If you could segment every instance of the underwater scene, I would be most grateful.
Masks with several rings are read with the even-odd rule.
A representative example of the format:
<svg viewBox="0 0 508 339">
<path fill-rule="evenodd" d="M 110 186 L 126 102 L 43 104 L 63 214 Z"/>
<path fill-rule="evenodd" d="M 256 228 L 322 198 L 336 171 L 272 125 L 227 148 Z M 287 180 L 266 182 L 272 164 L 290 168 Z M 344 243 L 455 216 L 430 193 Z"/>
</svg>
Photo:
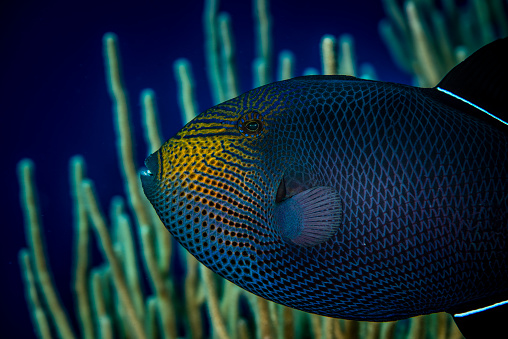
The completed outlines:
<svg viewBox="0 0 508 339">
<path fill-rule="evenodd" d="M 1 78 L 1 136 L 5 150 L 2 162 L 4 231 L 0 241 L 3 297 L 1 307 L 2 338 L 347 338 L 487 338 L 494 318 L 498 327 L 507 313 L 488 313 L 487 320 L 475 316 L 493 305 L 503 309 L 508 298 L 506 230 L 508 177 L 506 172 L 507 116 L 496 91 L 507 72 L 501 67 L 492 89 L 482 82 L 483 92 L 495 92 L 488 100 L 476 102 L 475 89 L 460 89 L 467 77 L 449 71 L 462 62 L 460 71 L 486 82 L 479 74 L 496 73 L 477 66 L 506 60 L 506 38 L 466 59 L 485 45 L 508 36 L 508 3 L 504 0 L 311 0 L 192 0 L 174 2 L 96 1 L 77 4 L 62 1 L 2 3 L 0 12 L 3 70 Z M 249 140 L 258 140 L 273 118 L 251 112 L 253 106 L 261 112 L 278 90 L 293 96 L 309 87 L 321 94 L 320 83 L 329 79 L 353 86 L 378 86 L 368 93 L 398 93 L 417 87 L 415 97 L 422 95 L 421 103 L 407 105 L 409 111 L 442 112 L 464 112 L 464 120 L 443 118 L 443 132 L 468 142 L 469 134 L 453 134 L 456 126 L 473 126 L 475 140 L 498 142 L 476 161 L 495 174 L 483 201 L 498 201 L 493 215 L 474 214 L 485 223 L 492 219 L 497 223 L 472 241 L 498 254 L 482 256 L 479 270 L 491 269 L 488 281 L 470 285 L 477 291 L 449 288 L 435 273 L 450 274 L 415 264 L 415 271 L 427 272 L 411 281 L 380 277 L 379 281 L 359 275 L 357 281 L 345 286 L 343 280 L 317 281 L 312 262 L 322 271 L 320 251 L 338 249 L 330 244 L 347 219 L 346 201 L 355 201 L 319 184 L 320 180 L 295 173 L 297 179 L 277 178 L 268 192 L 252 191 L 270 178 L 225 185 L 211 181 L 223 195 L 226 190 L 242 198 L 229 199 L 231 206 L 247 200 L 255 208 L 245 207 L 249 215 L 265 218 L 254 198 L 265 195 L 274 198 L 275 222 L 283 226 L 271 233 L 291 255 L 268 256 L 280 248 L 266 240 L 266 248 L 233 253 L 225 247 L 210 245 L 211 253 L 197 245 L 198 237 L 220 238 L 205 209 L 181 203 L 180 208 L 201 227 L 211 227 L 210 234 L 197 228 L 171 229 L 170 200 L 154 182 L 163 181 L 165 157 L 187 170 L 187 155 L 205 159 L 196 149 L 216 146 L 178 142 L 225 132 L 231 113 L 250 107 L 232 127 Z M 274 273 L 234 259 L 223 265 L 225 254 L 292 263 L 288 256 L 306 257 L 301 267 Z M 333 202 L 316 218 L 298 230 L 286 229 L 283 223 L 298 223 L 293 209 L 316 205 L 313 194 Z M 438 231 L 428 234 L 431 251 L 456 251 L 453 238 Z M 239 247 L 260 243 L 255 236 L 266 236 L 246 225 Z M 230 212 L 212 219 L 232 225 L 242 217 Z M 289 82 L 241 95 L 260 86 L 301 76 L 312 76 Z M 207 205 L 226 209 L 226 199 L 215 193 Z M 219 172 L 222 181 L 241 173 L 229 168 Z M 241 147 L 235 144 L 223 159 L 233 159 Z M 364 107 L 381 107 L 388 98 L 384 97 Z M 236 235 L 225 227 L 227 246 Z M 377 133 L 404 134 L 403 127 Z M 276 277 L 284 277 L 272 285 L 259 286 Z M 312 135 L 313 128 L 302 123 L 308 130 L 296 135 Z M 245 159 L 255 159 L 252 144 Z M 339 129 L 330 121 L 324 132 Z M 453 280 L 458 287 L 462 279 L 459 271 Z M 457 161 L 469 161 L 471 155 L 461 155 Z M 199 201 L 181 191 L 180 197 Z M 338 242 L 354 242 L 346 235 Z M 288 277 L 291 270 L 306 272 Z M 247 197 L 237 192 L 246 187 Z M 426 140 L 426 149 L 436 146 Z M 198 115 L 216 105 L 208 114 Z M 312 152 L 321 150 L 318 142 Z"/>
</svg>

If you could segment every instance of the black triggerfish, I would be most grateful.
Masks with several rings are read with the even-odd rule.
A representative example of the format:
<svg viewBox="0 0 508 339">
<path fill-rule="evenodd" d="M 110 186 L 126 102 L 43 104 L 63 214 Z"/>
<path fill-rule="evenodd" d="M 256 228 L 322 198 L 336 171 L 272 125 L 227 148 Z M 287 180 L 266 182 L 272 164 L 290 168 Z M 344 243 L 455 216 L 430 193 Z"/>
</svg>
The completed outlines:
<svg viewBox="0 0 508 339">
<path fill-rule="evenodd" d="M 434 88 L 422 88 L 345 76 L 303 76 L 262 86 L 204 111 L 144 161 L 148 169 L 140 172 L 144 191 L 165 226 L 182 245 L 205 266 L 244 289 L 264 298 L 296 309 L 331 317 L 370 321 L 389 321 L 442 311 L 451 313 L 465 337 L 487 337 L 505 324 L 498 319 L 508 314 L 508 87 L 508 37 L 483 47 L 456 67 Z"/>
</svg>

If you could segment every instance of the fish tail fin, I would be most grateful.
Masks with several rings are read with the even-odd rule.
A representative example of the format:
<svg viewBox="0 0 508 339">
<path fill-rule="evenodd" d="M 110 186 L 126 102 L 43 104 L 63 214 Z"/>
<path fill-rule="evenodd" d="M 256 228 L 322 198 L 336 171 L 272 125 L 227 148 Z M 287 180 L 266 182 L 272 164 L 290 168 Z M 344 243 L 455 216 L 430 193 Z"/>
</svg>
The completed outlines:
<svg viewBox="0 0 508 339">
<path fill-rule="evenodd" d="M 495 41 L 481 48 L 451 70 L 441 81 L 435 88 L 451 98 L 447 99 L 448 103 L 455 101 L 455 105 L 460 105 L 463 110 L 465 104 L 470 106 L 466 112 L 492 124 L 496 125 L 504 130 L 508 131 L 508 104 L 507 100 L 508 94 L 508 38 L 504 38 Z"/>
</svg>

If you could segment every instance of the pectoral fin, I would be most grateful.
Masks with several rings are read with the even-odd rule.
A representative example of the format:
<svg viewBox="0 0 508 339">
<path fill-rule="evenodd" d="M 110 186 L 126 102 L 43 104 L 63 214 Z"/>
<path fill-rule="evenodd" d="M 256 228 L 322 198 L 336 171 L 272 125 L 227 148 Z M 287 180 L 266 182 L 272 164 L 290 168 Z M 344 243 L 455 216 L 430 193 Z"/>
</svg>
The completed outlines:
<svg viewBox="0 0 508 339">
<path fill-rule="evenodd" d="M 275 214 L 276 222 L 279 228 L 280 234 L 285 241 L 301 246 L 313 246 L 326 241 L 338 231 L 342 221 L 342 202 L 336 190 L 331 187 L 316 187 L 304 191 L 288 199 L 283 201 L 276 206 Z"/>
</svg>

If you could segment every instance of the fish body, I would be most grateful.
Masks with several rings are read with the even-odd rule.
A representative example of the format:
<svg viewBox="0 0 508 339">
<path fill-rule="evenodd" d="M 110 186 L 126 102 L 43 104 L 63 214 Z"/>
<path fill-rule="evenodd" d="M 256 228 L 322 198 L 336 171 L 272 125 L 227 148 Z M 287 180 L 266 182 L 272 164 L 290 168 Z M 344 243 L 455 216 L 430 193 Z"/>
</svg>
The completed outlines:
<svg viewBox="0 0 508 339">
<path fill-rule="evenodd" d="M 301 310 L 327 316 L 370 321 L 389 321 L 442 311 L 456 314 L 508 299 L 508 132 L 504 124 L 506 109 L 496 107 L 496 97 L 488 101 L 489 111 L 453 93 L 462 92 L 459 74 L 483 61 L 480 55 L 460 65 L 435 88 L 421 88 L 344 76 L 307 76 L 274 83 L 252 90 L 203 112 L 146 160 L 148 170 L 141 175 L 144 191 L 167 228 L 186 249 L 208 268 L 243 288 L 264 298 Z M 493 48 L 506 50 L 506 39 L 481 53 L 491 56 Z"/>
</svg>

